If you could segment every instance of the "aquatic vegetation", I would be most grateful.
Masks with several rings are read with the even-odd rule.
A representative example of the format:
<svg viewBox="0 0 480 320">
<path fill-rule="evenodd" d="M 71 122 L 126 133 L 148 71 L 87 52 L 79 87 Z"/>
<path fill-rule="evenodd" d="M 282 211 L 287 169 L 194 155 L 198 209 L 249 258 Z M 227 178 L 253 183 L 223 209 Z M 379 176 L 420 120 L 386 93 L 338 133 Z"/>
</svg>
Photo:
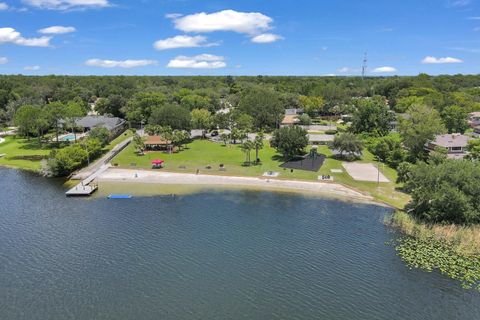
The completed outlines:
<svg viewBox="0 0 480 320">
<path fill-rule="evenodd" d="M 397 229 L 405 235 L 394 243 L 397 252 L 399 256 L 409 267 L 421 269 L 428 272 L 437 271 L 453 279 L 460 281 L 463 287 L 468 288 L 474 288 L 480 291 L 480 227 L 476 225 L 468 226 L 462 226 L 451 224 L 446 225 L 422 223 L 407 213 L 399 210 L 385 220 L 386 224 Z"/>
<path fill-rule="evenodd" d="M 437 270 L 442 273 L 453 279 L 460 281 L 463 288 L 474 288 L 480 291 L 480 255 L 469 255 L 460 253 L 449 243 L 443 240 L 438 240 L 432 236 L 426 237 L 420 237 L 406 236 L 399 239 L 396 248 L 397 253 L 407 265 L 413 268 L 418 268 L 430 272 Z"/>
<path fill-rule="evenodd" d="M 391 216 L 386 218 L 385 223 L 390 226 L 400 230 L 403 234 L 419 238 L 425 238 L 432 237 L 437 240 L 444 241 L 453 247 L 454 251 L 463 255 L 480 255 L 480 225 L 475 225 L 465 226 L 453 224 L 435 224 L 422 222 L 411 215 L 403 211 L 397 211 Z"/>
</svg>

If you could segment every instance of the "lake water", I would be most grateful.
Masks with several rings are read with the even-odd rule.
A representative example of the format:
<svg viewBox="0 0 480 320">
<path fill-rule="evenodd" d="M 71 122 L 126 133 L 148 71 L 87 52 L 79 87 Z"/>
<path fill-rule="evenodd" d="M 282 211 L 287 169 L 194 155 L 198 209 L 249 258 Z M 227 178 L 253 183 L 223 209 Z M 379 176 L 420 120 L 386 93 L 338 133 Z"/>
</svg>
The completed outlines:
<svg viewBox="0 0 480 320">
<path fill-rule="evenodd" d="M 137 197 L 130 200 L 84 199 L 66 199 L 60 183 L 15 170 L 0 169 L 0 319 L 308 319 L 423 319 L 480 319 L 480 293 L 462 289 L 459 284 L 437 273 L 427 273 L 407 268 L 396 255 L 394 248 L 386 243 L 397 236 L 381 223 L 390 209 L 371 205 L 356 205 L 339 201 L 268 192 L 210 192 L 174 197 Z"/>
</svg>

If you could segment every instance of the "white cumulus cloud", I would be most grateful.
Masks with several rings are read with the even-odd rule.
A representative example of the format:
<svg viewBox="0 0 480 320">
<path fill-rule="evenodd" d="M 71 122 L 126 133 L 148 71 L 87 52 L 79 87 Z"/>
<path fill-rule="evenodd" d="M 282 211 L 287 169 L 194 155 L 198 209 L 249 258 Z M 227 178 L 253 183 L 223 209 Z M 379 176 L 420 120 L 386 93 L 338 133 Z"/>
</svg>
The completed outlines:
<svg viewBox="0 0 480 320">
<path fill-rule="evenodd" d="M 431 56 L 426 56 L 422 61 L 423 64 L 446 64 L 457 63 L 461 63 L 464 61 L 463 60 L 456 58 L 450 57 L 446 57 L 438 58 Z"/>
<path fill-rule="evenodd" d="M 29 71 L 36 71 L 40 70 L 40 66 L 36 65 L 32 66 L 28 66 L 24 67 L 24 70 Z"/>
<path fill-rule="evenodd" d="M 44 36 L 37 38 L 24 38 L 19 32 L 12 28 L 7 27 L 5 28 L 0 28 L 0 44 L 5 43 L 12 43 L 18 45 L 26 46 L 47 47 L 50 45 L 50 41 L 51 37 Z"/>
<path fill-rule="evenodd" d="M 56 10 L 81 9 L 94 8 L 98 8 L 107 7 L 111 5 L 108 0 L 22 0 L 22 2 L 28 5 L 43 9 Z"/>
<path fill-rule="evenodd" d="M 337 70 L 340 73 L 352 73 L 360 71 L 360 69 L 351 68 L 347 67 L 343 67 Z"/>
<path fill-rule="evenodd" d="M 224 57 L 208 54 L 202 54 L 195 56 L 191 57 L 183 56 L 178 56 L 174 59 L 170 60 L 167 66 L 169 68 L 181 68 L 202 69 L 215 69 L 222 68 L 226 67 L 226 63 L 224 61 Z"/>
<path fill-rule="evenodd" d="M 204 33 L 218 31 L 231 31 L 244 34 L 255 35 L 263 32 L 272 28 L 271 25 L 273 19 L 261 13 L 255 12 L 240 12 L 232 10 L 225 10 L 209 14 L 204 12 L 178 17 L 173 19 L 174 23 L 176 29 L 186 32 L 193 32 Z"/>
<path fill-rule="evenodd" d="M 0 2 L 0 11 L 8 10 L 9 8 L 8 4 L 4 2 Z"/>
<path fill-rule="evenodd" d="M 4 57 L 0 57 L 0 64 L 6 64 L 8 62 L 8 58 Z"/>
<path fill-rule="evenodd" d="M 46 34 L 62 34 L 71 33 L 76 31 L 76 28 L 74 27 L 56 26 L 52 26 L 50 27 L 49 27 L 38 30 L 39 33 Z"/>
<path fill-rule="evenodd" d="M 275 34 L 269 33 L 265 33 L 256 36 L 251 39 L 252 42 L 257 43 L 270 43 L 283 39 L 283 37 Z"/>
<path fill-rule="evenodd" d="M 140 67 L 157 64 L 157 61 L 153 60 L 129 60 L 131 59 L 121 61 L 115 60 L 92 59 L 90 59 L 85 62 L 85 65 L 90 66 L 108 68 L 131 68 Z"/>
<path fill-rule="evenodd" d="M 397 71 L 397 69 L 393 67 L 385 66 L 383 67 L 378 67 L 372 70 L 373 73 L 392 73 Z"/>
<path fill-rule="evenodd" d="M 155 49 L 159 50 L 163 50 L 179 48 L 200 47 L 208 47 L 218 45 L 218 43 L 207 43 L 207 38 L 203 36 L 196 36 L 180 35 L 173 37 L 156 41 L 154 44 Z"/>
</svg>

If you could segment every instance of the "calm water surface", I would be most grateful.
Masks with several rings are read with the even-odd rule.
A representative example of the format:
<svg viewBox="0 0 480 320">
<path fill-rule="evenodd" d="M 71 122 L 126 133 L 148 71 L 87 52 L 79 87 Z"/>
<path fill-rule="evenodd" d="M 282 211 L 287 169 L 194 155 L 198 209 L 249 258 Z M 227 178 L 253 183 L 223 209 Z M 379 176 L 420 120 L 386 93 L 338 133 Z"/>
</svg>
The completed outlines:
<svg viewBox="0 0 480 320">
<path fill-rule="evenodd" d="M 390 209 L 369 205 L 356 205 L 338 201 L 267 192 L 210 192 L 173 198 L 151 197 L 120 201 L 101 199 L 66 199 L 60 184 L 14 170 L 0 169 L 0 319 L 369 319 L 436 319 L 480 319 L 480 293 L 464 290 L 456 283 L 436 273 L 425 273 L 407 268 L 395 254 L 394 249 L 385 243 L 395 237 L 381 222 Z"/>
</svg>

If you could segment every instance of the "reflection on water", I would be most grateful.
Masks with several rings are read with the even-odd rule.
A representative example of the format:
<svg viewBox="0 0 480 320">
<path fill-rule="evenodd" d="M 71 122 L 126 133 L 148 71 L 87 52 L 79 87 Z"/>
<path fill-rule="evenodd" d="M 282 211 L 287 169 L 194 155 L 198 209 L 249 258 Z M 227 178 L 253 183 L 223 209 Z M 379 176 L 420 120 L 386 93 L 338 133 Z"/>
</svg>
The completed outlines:
<svg viewBox="0 0 480 320">
<path fill-rule="evenodd" d="M 457 283 L 437 274 L 407 269 L 387 243 L 394 235 L 382 223 L 384 215 L 389 213 L 389 209 L 370 205 L 361 205 L 289 194 L 249 191 L 206 192 L 174 197 L 147 197 L 116 201 L 103 198 L 81 199 L 65 198 L 61 183 L 12 170 L 0 169 L 0 319 L 427 319 L 478 319 L 480 314 L 480 293 L 461 289 Z"/>
</svg>

